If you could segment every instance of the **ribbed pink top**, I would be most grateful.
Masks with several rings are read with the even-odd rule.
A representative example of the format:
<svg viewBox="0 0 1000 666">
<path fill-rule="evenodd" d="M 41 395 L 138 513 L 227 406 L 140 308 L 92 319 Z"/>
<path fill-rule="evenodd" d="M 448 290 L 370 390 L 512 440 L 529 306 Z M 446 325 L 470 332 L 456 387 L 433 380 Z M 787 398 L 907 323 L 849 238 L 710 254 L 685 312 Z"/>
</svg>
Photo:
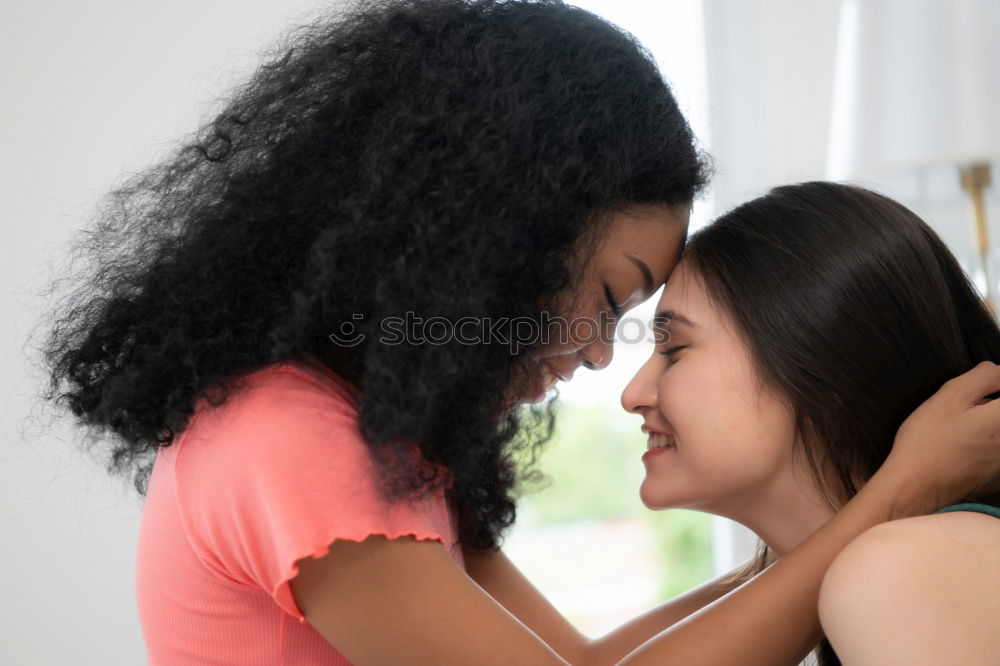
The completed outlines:
<svg viewBox="0 0 1000 666">
<path fill-rule="evenodd" d="M 199 400 L 193 419 L 174 444 L 158 450 L 141 518 L 137 560 L 137 603 L 150 666 L 265 666 L 341 665 L 350 663 L 304 619 L 287 582 L 297 574 L 296 560 L 324 555 L 334 539 L 361 540 L 372 534 L 440 541 L 460 566 L 465 567 L 456 534 L 456 518 L 441 492 L 424 501 L 387 503 L 380 497 L 373 462 L 357 428 L 356 402 L 350 384 L 320 364 L 289 362 L 270 365 L 249 375 L 248 388 L 217 408 Z"/>
</svg>

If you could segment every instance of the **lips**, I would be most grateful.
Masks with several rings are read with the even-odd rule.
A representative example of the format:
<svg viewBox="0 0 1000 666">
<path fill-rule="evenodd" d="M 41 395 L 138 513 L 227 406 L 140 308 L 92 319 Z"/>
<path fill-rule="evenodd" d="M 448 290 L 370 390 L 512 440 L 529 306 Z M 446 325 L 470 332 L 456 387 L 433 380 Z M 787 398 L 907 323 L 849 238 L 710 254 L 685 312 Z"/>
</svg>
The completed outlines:
<svg viewBox="0 0 1000 666">
<path fill-rule="evenodd" d="M 572 379 L 573 372 L 571 372 L 567 375 L 558 371 L 554 368 L 546 363 L 542 362 L 542 365 L 548 369 L 552 373 L 561 381 L 566 382 Z"/>
<path fill-rule="evenodd" d="M 555 369 L 554 367 L 543 360 L 539 360 L 534 363 L 535 375 L 533 379 L 534 387 L 532 390 L 533 395 L 529 396 L 527 400 L 533 403 L 541 402 L 547 393 L 560 381 L 569 381 L 572 377 L 574 373 L 565 374 Z"/>
</svg>

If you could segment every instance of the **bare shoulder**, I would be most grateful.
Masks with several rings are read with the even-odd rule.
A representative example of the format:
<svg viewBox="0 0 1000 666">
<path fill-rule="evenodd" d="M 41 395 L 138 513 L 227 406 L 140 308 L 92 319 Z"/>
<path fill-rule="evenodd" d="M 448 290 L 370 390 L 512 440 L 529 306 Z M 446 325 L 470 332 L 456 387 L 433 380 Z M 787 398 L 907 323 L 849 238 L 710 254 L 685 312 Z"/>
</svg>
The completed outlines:
<svg viewBox="0 0 1000 666">
<path fill-rule="evenodd" d="M 868 530 L 847 546 L 834 563 L 838 568 L 849 568 L 866 563 L 865 568 L 875 566 L 892 568 L 896 577 L 934 572 L 939 576 L 976 575 L 983 571 L 997 568 L 1000 563 L 1000 519 L 986 514 L 967 511 L 956 511 L 896 520 L 878 525 Z"/>
<path fill-rule="evenodd" d="M 986 514 L 964 511 L 957 511 L 896 520 L 875 526 L 858 537 L 840 553 L 828 570 L 821 592 L 821 606 L 849 592 L 854 599 L 860 596 L 895 598 L 897 603 L 906 600 L 954 599 L 960 591 L 969 592 L 967 599 L 979 599 L 992 605 L 1000 594 L 1000 519 Z M 990 595 L 978 594 L 990 590 Z"/>
<path fill-rule="evenodd" d="M 905 663 L 915 665 L 950 663 L 993 663 L 1000 650 L 1000 634 L 996 631 L 995 618 L 1000 617 L 1000 519 L 983 513 L 959 511 L 891 521 L 872 528 L 855 539 L 836 557 L 823 579 L 819 600 L 819 616 L 823 629 L 844 663 Z"/>
<path fill-rule="evenodd" d="M 872 549 L 888 549 L 897 553 L 926 554 L 929 564 L 936 557 L 953 557 L 965 554 L 972 556 L 979 555 L 993 559 L 995 565 L 1000 559 L 1000 519 L 986 514 L 968 511 L 954 511 L 896 520 L 881 524 L 870 529 L 848 547 L 857 546 Z"/>
</svg>

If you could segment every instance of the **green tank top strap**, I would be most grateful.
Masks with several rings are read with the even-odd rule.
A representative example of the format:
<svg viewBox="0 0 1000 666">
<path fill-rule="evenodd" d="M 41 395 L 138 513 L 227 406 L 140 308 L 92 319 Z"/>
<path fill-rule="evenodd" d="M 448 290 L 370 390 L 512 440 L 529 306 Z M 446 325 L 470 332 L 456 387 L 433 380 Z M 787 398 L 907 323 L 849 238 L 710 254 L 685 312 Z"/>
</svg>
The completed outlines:
<svg viewBox="0 0 1000 666">
<path fill-rule="evenodd" d="M 934 512 L 939 513 L 959 511 L 970 511 L 984 513 L 995 517 L 1000 518 L 1000 507 L 979 503 L 961 503 L 944 507 Z"/>
</svg>

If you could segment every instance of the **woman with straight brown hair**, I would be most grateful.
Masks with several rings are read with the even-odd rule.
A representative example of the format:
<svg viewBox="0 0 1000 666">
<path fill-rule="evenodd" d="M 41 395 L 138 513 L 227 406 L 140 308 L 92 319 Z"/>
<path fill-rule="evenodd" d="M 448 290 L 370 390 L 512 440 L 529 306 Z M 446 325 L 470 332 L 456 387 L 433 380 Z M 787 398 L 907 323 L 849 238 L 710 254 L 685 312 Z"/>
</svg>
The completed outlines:
<svg viewBox="0 0 1000 666">
<path fill-rule="evenodd" d="M 863 188 L 821 182 L 780 187 L 727 213 L 692 236 L 659 301 L 657 350 L 622 393 L 623 406 L 643 416 L 649 439 L 641 497 L 650 508 L 685 507 L 726 516 L 757 532 L 764 545 L 755 562 L 734 579 L 748 580 L 800 544 L 867 488 L 891 454 L 897 432 L 920 433 L 920 423 L 903 423 L 909 413 L 955 373 L 1000 360 L 1000 328 L 950 251 L 926 223 L 899 203 Z M 819 603 L 827 637 L 820 648 L 821 664 L 888 664 L 992 664 L 1000 653 L 1000 483 L 993 482 L 961 498 L 928 495 L 939 514 L 894 521 L 867 531 L 840 554 L 825 578 Z"/>
</svg>

